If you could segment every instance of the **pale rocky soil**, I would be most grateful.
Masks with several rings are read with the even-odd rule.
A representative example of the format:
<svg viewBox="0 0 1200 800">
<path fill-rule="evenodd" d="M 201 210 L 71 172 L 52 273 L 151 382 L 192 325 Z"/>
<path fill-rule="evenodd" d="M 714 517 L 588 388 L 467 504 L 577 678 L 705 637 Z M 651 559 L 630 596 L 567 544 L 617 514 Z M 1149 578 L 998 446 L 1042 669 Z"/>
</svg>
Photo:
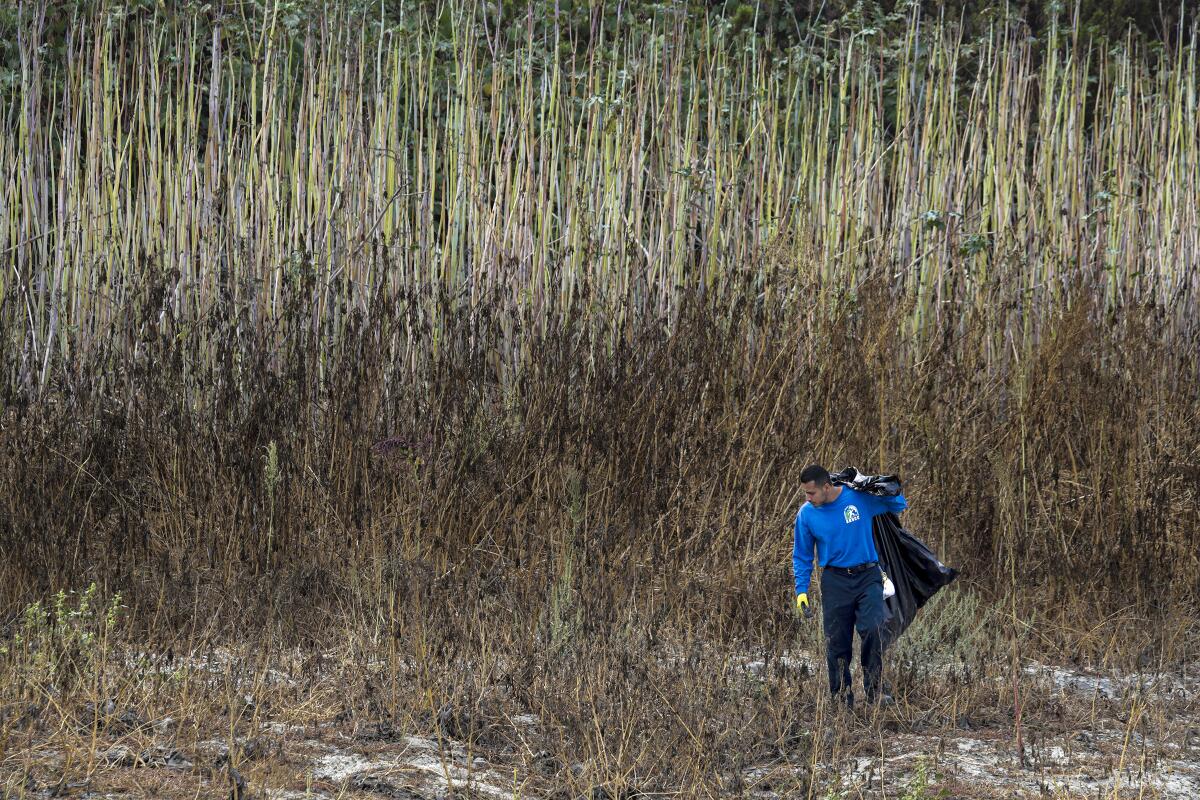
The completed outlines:
<svg viewBox="0 0 1200 800">
<path fill-rule="evenodd" d="M 1088 724 L 1036 725 L 1024 728 L 1024 764 L 1016 754 L 1013 727 L 999 714 L 995 720 L 924 718 L 884 711 L 845 718 L 840 733 L 825 735 L 803 754 L 753 766 L 725 778 L 723 795 L 759 798 L 938 798 L 1200 798 L 1200 674 L 1099 675 L 1030 661 L 1024 668 L 1025 692 L 1048 702 L 1096 709 Z M 228 738 L 193 739 L 190 747 L 173 720 L 136 720 L 140 730 L 97 742 L 95 769 L 89 780 L 55 785 L 38 779 L 62 770 L 67 757 L 48 745 L 5 743 L 3 797 L 139 798 L 144 797 L 230 797 L 241 779 L 249 797 L 267 800 L 311 798 L 398 798 L 402 800 L 445 798 L 569 798 L 668 797 L 589 786 L 587 764 L 563 764 L 532 750 L 540 720 L 532 714 L 506 720 L 511 739 L 519 743 L 527 732 L 531 751 L 511 760 L 523 767 L 496 765 L 448 735 L 429 738 L 394 729 L 389 724 L 330 719 L 297 723 L 263 713 L 257 721 L 258 736 L 233 739 L 238 751 L 230 770 Z M 20 764 L 29 776 L 22 785 L 11 779 Z M 811 796 L 804 789 L 807 775 L 818 776 Z M 750 675 L 761 670 L 761 662 L 744 664 Z M 1148 730 L 1163 731 L 1159 740 L 1143 733 Z M 812 657 L 797 655 L 795 662 L 813 663 Z M 290 680 L 280 672 L 272 680 Z"/>
</svg>

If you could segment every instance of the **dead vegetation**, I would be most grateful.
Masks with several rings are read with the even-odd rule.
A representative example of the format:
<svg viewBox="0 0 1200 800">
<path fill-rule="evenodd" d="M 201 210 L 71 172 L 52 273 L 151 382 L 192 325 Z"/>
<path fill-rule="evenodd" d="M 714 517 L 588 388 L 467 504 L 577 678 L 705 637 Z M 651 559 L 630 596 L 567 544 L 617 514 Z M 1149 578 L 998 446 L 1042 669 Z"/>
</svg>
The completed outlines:
<svg viewBox="0 0 1200 800">
<path fill-rule="evenodd" d="M 1198 514 L 1194 489 L 1178 470 L 1195 456 L 1195 396 L 1171 392 L 1169 375 L 1127 361 L 1135 344 L 1161 363 L 1179 354 L 1065 317 L 1044 347 L 1012 365 L 1011 384 L 986 379 L 961 351 L 875 376 L 861 342 L 894 318 L 886 306 L 866 304 L 835 327 L 816 358 L 796 346 L 803 313 L 783 307 L 753 325 L 758 355 L 745 352 L 750 327 L 726 333 L 699 300 L 673 333 L 644 330 L 629 351 L 588 361 L 588 337 L 567 329 L 522 376 L 523 401 L 507 408 L 490 394 L 487 361 L 455 354 L 433 374 L 461 389 L 416 395 L 376 422 L 347 410 L 378 403 L 379 378 L 336 378 L 330 406 L 294 387 L 260 393 L 253 417 L 229 408 L 217 427 L 177 406 L 179 393 L 143 387 L 123 415 L 79 402 L 70 416 L 49 403 L 10 411 L 3 432 L 8 604 L 15 610 L 56 588 L 95 579 L 104 587 L 88 605 L 102 617 L 115 590 L 123 592 L 113 626 L 85 649 L 67 610 L 16 618 L 6 629 L 4 732 L 7 784 L 210 795 L 221 782 L 220 752 L 255 792 L 304 789 L 314 768 L 371 787 L 430 793 L 430 781 L 461 786 L 480 757 L 484 783 L 518 796 L 585 796 L 598 786 L 614 792 L 822 796 L 843 777 L 848 759 L 899 756 L 903 741 L 927 755 L 932 776 L 952 776 L 956 741 L 975 740 L 1019 775 L 1035 775 L 1040 756 L 1085 731 L 1102 742 L 1086 749 L 1099 776 L 1136 763 L 1140 775 L 1185 758 L 1193 745 L 1195 698 L 1120 683 L 1109 695 L 1063 691 L 1024 672 L 1031 659 L 1112 673 L 1170 674 L 1196 655 L 1191 535 Z M 789 524 L 797 502 L 795 472 L 813 455 L 837 464 L 878 451 L 907 478 L 912 507 L 906 519 L 965 574 L 893 651 L 888 669 L 901 705 L 873 720 L 834 720 L 824 702 L 824 676 L 799 654 L 818 652 L 817 631 L 790 616 Z M 894 793 L 911 775 L 911 759 L 860 785 Z M 884 410 L 840 401 L 865 387 L 887 394 Z M 972 798 L 979 775 L 931 781 Z M 1028 760 L 1023 771 L 1013 748 L 1017 699 Z M 25 625 L 49 625 L 41 644 L 13 644 Z M 339 779 L 311 777 L 311 787 L 338 795 Z M 398 429 L 405 443 L 370 449 Z M 355 375 L 335 362 L 329 375 Z"/>
</svg>

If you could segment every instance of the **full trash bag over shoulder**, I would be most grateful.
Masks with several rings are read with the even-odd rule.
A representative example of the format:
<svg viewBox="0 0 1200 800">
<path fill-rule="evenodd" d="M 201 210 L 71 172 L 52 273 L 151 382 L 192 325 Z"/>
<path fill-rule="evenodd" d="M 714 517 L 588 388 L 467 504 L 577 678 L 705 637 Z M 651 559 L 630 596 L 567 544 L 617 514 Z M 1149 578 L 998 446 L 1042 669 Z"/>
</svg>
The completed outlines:
<svg viewBox="0 0 1200 800">
<path fill-rule="evenodd" d="M 836 485 L 848 485 L 855 489 L 879 496 L 895 496 L 901 493 L 901 482 L 898 476 L 888 474 L 875 476 L 862 474 L 855 467 L 849 467 L 839 472 L 830 475 L 830 482 Z"/>
<path fill-rule="evenodd" d="M 911 624 L 917 612 L 938 590 L 952 582 L 957 576 L 957 570 L 943 564 L 927 546 L 904 528 L 896 514 L 889 512 L 874 517 L 872 526 L 876 548 L 882 567 L 895 586 L 895 594 L 884 601 L 890 614 L 886 624 L 885 643 L 891 643 Z M 852 467 L 831 475 L 831 482 L 837 485 L 847 485 L 857 490 L 881 496 L 895 496 L 901 493 L 901 481 L 897 475 L 864 475 Z"/>
</svg>

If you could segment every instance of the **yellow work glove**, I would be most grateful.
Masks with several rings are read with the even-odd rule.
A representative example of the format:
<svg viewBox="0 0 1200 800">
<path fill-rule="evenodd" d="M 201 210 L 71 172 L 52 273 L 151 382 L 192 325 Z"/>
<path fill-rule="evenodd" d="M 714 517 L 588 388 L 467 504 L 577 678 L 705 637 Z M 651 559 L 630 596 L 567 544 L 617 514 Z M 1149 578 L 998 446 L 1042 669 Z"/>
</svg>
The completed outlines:
<svg viewBox="0 0 1200 800">
<path fill-rule="evenodd" d="M 801 593 L 796 595 L 796 612 L 802 616 L 807 617 L 811 615 L 811 612 L 807 593 Z"/>
</svg>

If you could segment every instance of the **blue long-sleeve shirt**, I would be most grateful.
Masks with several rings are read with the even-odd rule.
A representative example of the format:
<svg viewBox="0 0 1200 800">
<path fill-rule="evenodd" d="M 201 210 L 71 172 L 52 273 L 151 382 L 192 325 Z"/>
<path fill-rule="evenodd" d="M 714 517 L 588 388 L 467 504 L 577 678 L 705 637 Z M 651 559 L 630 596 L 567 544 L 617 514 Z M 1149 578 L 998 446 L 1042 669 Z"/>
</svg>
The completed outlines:
<svg viewBox="0 0 1200 800">
<path fill-rule="evenodd" d="M 793 560 L 796 594 L 807 593 L 813 569 L 814 545 L 821 565 L 847 567 L 878 560 L 872 532 L 872 517 L 888 511 L 898 513 L 908 506 L 903 494 L 891 497 L 882 497 L 855 490 L 844 485 L 838 498 L 822 506 L 814 506 L 806 501 L 797 514 L 795 525 Z"/>
</svg>

